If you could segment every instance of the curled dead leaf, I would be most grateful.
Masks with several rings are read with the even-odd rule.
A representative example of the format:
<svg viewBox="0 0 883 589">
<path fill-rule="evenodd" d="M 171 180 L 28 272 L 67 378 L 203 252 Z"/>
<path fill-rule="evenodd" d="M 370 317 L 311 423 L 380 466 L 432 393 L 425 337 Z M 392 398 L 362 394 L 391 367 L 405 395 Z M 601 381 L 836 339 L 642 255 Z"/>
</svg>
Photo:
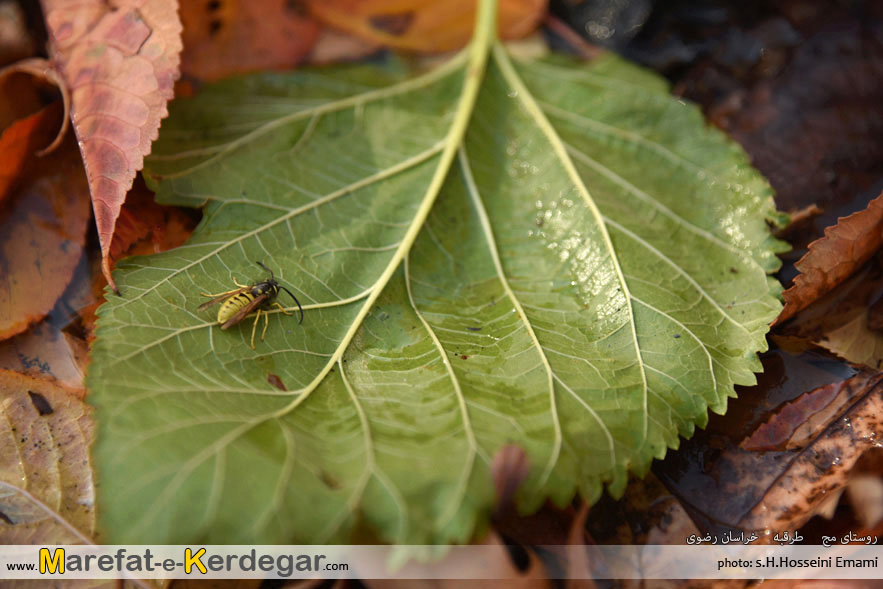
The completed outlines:
<svg viewBox="0 0 883 589">
<path fill-rule="evenodd" d="M 115 289 L 110 270 L 109 251 L 120 207 L 158 132 L 161 119 L 168 114 L 166 104 L 173 94 L 174 81 L 179 77 L 179 56 L 181 49 L 181 27 L 175 0 L 120 0 L 111 4 L 96 0 L 42 0 L 54 63 L 70 90 L 72 119 L 85 164 L 102 252 L 102 269 L 109 283 Z"/>
<path fill-rule="evenodd" d="M 471 37 L 474 21 L 475 0 L 453 0 L 445 2 L 430 2 L 420 0 L 308 0 L 310 11 L 324 23 L 348 32 L 370 41 L 396 48 L 428 52 L 441 52 L 453 50 L 464 46 Z M 500 0 L 498 27 L 502 38 L 511 39 L 523 37 L 533 31 L 541 21 L 546 11 L 547 0 Z"/>
<path fill-rule="evenodd" d="M 883 244 L 883 193 L 870 202 L 866 209 L 838 220 L 837 224 L 826 229 L 824 237 L 811 243 L 808 252 L 794 265 L 802 273 L 794 279 L 794 285 L 783 293 L 785 306 L 774 324 L 783 322 L 821 297 L 842 282 L 865 263 Z"/>
<path fill-rule="evenodd" d="M 64 139 L 68 126 L 68 115 L 70 111 L 70 98 L 67 86 L 59 74 L 52 66 L 50 62 L 41 58 L 28 58 L 6 67 L 0 70 L 0 82 L 16 73 L 24 73 L 35 77 L 55 86 L 60 92 L 64 109 L 64 115 L 54 139 L 37 152 L 37 155 L 46 155 L 58 147 Z"/>
<path fill-rule="evenodd" d="M 52 135 L 57 128 L 57 120 L 62 117 L 60 105 L 50 105 L 35 113 L 17 121 L 4 130 L 0 138 L 0 192 L 0 201 L 10 194 L 16 183 L 22 176 L 28 164 L 33 164 L 37 151 L 48 151 Z"/>
</svg>

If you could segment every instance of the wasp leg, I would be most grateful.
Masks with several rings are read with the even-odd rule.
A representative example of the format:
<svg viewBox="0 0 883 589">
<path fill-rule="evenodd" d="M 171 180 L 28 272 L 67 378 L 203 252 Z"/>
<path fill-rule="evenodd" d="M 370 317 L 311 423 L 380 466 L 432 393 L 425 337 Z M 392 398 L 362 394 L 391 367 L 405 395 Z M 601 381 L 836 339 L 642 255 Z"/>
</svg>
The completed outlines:
<svg viewBox="0 0 883 589">
<path fill-rule="evenodd" d="M 204 292 L 200 292 L 200 295 L 208 297 L 212 297 L 214 298 L 232 294 L 240 291 L 240 289 L 235 289 L 228 291 L 224 292 L 215 294 L 206 293 Z"/>
<path fill-rule="evenodd" d="M 251 349 L 255 351 L 254 338 L 256 332 L 256 328 L 260 318 L 261 314 L 261 309 L 258 309 L 255 320 L 253 326 L 251 337 Z"/>
<path fill-rule="evenodd" d="M 262 332 L 261 341 L 264 341 L 264 338 L 269 325 L 269 316 L 268 312 L 264 311 L 265 325 L 265 326 Z"/>
<path fill-rule="evenodd" d="M 288 312 L 285 308 L 284 306 L 277 302 L 274 302 L 273 305 L 279 308 L 282 313 L 286 315 L 292 315 L 292 313 Z"/>
<path fill-rule="evenodd" d="M 249 288 L 249 285 L 244 285 L 239 283 L 235 278 L 235 276 L 231 275 L 231 277 L 234 283 L 237 287 L 242 288 Z"/>
</svg>

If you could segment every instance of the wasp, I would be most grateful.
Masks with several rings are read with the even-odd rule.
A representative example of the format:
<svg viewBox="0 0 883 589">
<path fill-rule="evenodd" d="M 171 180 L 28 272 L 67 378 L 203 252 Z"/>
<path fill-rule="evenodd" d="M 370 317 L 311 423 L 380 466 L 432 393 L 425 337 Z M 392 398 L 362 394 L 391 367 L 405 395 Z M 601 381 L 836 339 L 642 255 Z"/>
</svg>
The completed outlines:
<svg viewBox="0 0 883 589">
<path fill-rule="evenodd" d="M 303 311 L 300 303 L 293 293 L 276 281 L 273 272 L 258 260 L 258 265 L 269 273 L 269 279 L 249 285 L 240 284 L 233 278 L 234 283 L 239 288 L 219 294 L 199 293 L 203 296 L 215 297 L 202 305 L 197 309 L 201 311 L 218 303 L 222 303 L 217 316 L 217 321 L 221 326 L 221 330 L 237 325 L 254 311 L 257 311 L 251 334 L 251 348 L 255 350 L 254 337 L 262 312 L 265 320 L 265 325 L 262 332 L 261 340 L 263 341 L 269 324 L 267 308 L 275 306 L 279 308 L 283 314 L 291 315 L 276 299 L 281 289 L 287 292 L 298 306 L 300 316 L 299 325 L 303 320 Z"/>
</svg>

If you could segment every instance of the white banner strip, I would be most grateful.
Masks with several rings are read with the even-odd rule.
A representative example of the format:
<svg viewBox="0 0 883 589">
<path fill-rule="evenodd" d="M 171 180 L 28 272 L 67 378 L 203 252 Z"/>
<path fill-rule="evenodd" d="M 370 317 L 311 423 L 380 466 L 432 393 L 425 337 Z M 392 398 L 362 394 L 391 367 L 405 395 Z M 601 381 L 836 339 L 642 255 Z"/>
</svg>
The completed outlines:
<svg viewBox="0 0 883 589">
<path fill-rule="evenodd" d="M 59 546 L 17 545 L 0 547 L 0 579 L 173 579 L 192 578 L 215 579 L 332 579 L 351 578 L 374 579 L 486 579 L 517 578 L 517 572 L 508 563 L 506 547 L 498 545 L 447 546 L 245 545 L 195 545 Z M 883 546 L 852 544 L 825 546 L 790 545 L 604 546 L 534 546 L 538 554 L 556 565 L 547 567 L 550 578 L 637 579 L 883 579 Z"/>
</svg>

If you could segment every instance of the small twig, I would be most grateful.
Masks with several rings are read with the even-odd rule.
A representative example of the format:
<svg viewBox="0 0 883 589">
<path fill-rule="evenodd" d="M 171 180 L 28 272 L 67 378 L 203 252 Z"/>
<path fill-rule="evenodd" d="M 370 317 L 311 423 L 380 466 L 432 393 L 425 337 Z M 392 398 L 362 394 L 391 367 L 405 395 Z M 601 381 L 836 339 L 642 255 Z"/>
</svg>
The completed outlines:
<svg viewBox="0 0 883 589">
<path fill-rule="evenodd" d="M 555 16 L 551 14 L 547 14 L 544 21 L 545 26 L 570 46 L 573 51 L 581 58 L 585 60 L 592 60 L 598 57 L 603 53 L 603 49 L 591 43 L 575 32 L 572 28 Z"/>
</svg>

